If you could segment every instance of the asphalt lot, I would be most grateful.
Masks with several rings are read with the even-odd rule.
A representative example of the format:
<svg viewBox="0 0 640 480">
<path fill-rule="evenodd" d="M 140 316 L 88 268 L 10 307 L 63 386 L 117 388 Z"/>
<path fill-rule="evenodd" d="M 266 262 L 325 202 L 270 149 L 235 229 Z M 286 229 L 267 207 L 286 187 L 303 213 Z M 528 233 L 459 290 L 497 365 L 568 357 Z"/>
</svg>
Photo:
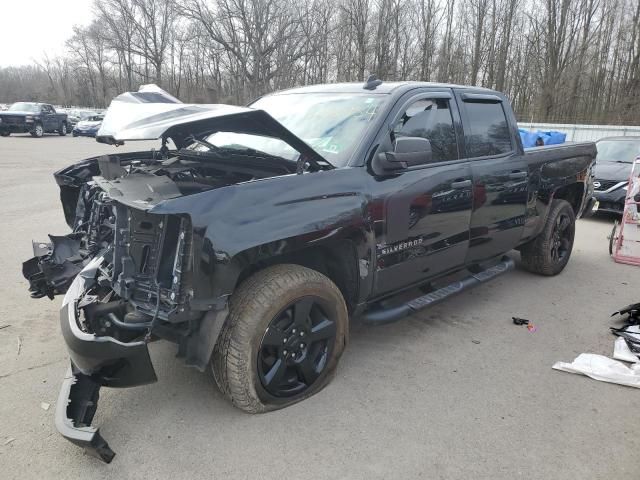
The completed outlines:
<svg viewBox="0 0 640 480">
<path fill-rule="evenodd" d="M 612 218 L 579 220 L 574 254 L 566 270 L 554 279 L 534 276 L 520 269 L 425 312 L 377 329 L 352 324 L 351 341 L 332 384 L 318 395 L 287 409 L 258 416 L 245 415 L 225 401 L 209 376 L 187 368 L 175 358 L 175 346 L 163 342 L 151 345 L 151 354 L 159 379 L 157 384 L 125 390 L 103 389 L 95 422 L 117 455 L 111 465 L 102 464 L 59 436 L 54 427 L 55 402 L 68 359 L 58 326 L 59 298 L 31 300 L 20 271 L 22 261 L 31 256 L 31 239 L 46 239 L 46 233 L 67 233 L 51 173 L 69 163 L 100 153 L 117 151 L 86 138 L 14 136 L 0 139 L 0 269 L 0 327 L 0 357 L 0 479 L 61 478 L 128 478 L 431 479 L 594 479 L 637 478 L 640 391 L 550 369 L 555 360 L 571 361 L 582 351 L 611 355 L 614 340 L 608 330 L 610 313 L 624 304 L 640 301 L 640 268 L 616 264 L 608 257 L 606 237 L 611 228 Z M 513 315 L 531 319 L 537 327 L 535 334 L 510 322 Z M 119 149 L 143 150 L 142 144 L 130 144 Z"/>
</svg>

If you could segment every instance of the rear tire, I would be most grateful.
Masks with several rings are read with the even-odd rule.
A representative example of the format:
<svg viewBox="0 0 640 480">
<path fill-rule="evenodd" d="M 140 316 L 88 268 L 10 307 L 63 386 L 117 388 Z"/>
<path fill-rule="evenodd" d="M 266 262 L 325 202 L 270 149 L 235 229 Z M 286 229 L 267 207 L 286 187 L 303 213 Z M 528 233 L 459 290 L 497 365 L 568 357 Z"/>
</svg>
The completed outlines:
<svg viewBox="0 0 640 480">
<path fill-rule="evenodd" d="M 566 200 L 554 200 L 551 205 L 550 211 L 543 230 L 535 239 L 520 248 L 522 267 L 531 272 L 548 276 L 556 275 L 564 269 L 569 260 L 572 250 L 575 234 L 575 214 L 571 205 Z"/>
<path fill-rule="evenodd" d="M 0 136 L 4 137 L 8 137 L 10 134 L 10 132 L 0 132 Z"/>
<path fill-rule="evenodd" d="M 213 376 L 220 389 L 237 408 L 249 413 L 259 413 L 282 408 L 298 402 L 318 392 L 330 382 L 348 337 L 348 314 L 344 300 L 338 288 L 330 279 L 316 271 L 298 265 L 284 264 L 267 268 L 255 274 L 242 283 L 231 299 L 229 316 L 217 342 L 211 361 Z"/>
</svg>

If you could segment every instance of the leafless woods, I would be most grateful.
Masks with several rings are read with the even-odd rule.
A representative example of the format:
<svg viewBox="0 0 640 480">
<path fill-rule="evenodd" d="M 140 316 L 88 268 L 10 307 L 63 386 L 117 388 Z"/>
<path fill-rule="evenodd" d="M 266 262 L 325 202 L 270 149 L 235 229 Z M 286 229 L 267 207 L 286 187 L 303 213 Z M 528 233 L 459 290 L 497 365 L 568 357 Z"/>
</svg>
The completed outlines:
<svg viewBox="0 0 640 480">
<path fill-rule="evenodd" d="M 299 85 L 340 81 L 361 81 L 371 72 L 386 80 L 421 80 L 485 86 L 507 92 L 521 120 L 640 124 L 640 0 L 173 0 L 95 0 L 95 20 L 88 27 L 78 27 L 67 43 L 67 54 L 54 58 L 45 56 L 31 67 L 0 68 L 0 100 L 37 99 L 63 104 L 105 106 L 115 94 L 148 82 L 158 83 L 184 101 L 244 103 L 267 92 Z"/>
</svg>

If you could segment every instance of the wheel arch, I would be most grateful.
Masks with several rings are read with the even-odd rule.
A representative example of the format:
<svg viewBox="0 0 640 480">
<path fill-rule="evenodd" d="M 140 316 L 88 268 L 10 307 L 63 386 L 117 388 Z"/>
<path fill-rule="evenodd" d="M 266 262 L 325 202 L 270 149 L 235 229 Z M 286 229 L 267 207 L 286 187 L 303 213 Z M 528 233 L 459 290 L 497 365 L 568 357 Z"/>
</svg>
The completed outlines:
<svg viewBox="0 0 640 480">
<path fill-rule="evenodd" d="M 260 252 L 273 252 L 276 245 L 264 245 L 256 248 L 251 252 L 244 252 L 243 257 L 253 257 L 253 262 L 245 263 L 239 271 L 233 286 L 233 292 L 246 279 L 252 275 L 268 267 L 281 264 L 296 264 L 316 271 L 328 277 L 338 288 L 342 294 L 349 312 L 352 313 L 358 303 L 360 289 L 358 267 L 357 240 L 353 238 L 339 238 L 317 245 L 308 245 L 302 248 L 283 251 L 270 255 L 261 255 Z"/>
<path fill-rule="evenodd" d="M 565 185 L 558 188 L 554 191 L 552 199 L 555 200 L 566 200 L 572 207 L 577 219 L 578 218 L 583 203 L 585 191 L 585 184 L 581 182 L 577 182 Z"/>
</svg>

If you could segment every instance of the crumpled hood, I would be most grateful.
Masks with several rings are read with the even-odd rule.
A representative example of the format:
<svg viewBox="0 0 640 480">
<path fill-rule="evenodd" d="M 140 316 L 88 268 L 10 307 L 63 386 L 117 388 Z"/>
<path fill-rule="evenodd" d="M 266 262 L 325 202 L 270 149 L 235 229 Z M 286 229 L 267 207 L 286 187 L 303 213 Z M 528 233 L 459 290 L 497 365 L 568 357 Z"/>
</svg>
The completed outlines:
<svg viewBox="0 0 640 480">
<path fill-rule="evenodd" d="M 334 168 L 331 164 L 305 142 L 296 136 L 263 110 L 220 104 L 185 104 L 155 85 L 142 85 L 138 92 L 130 92 L 124 93 L 113 99 L 95 139 L 100 143 L 119 144 L 126 141 L 170 138 L 178 149 L 189 145 L 191 135 L 201 138 L 213 133 L 220 131 L 260 135 L 281 139 L 303 155 L 306 160 L 321 168 Z"/>
</svg>

